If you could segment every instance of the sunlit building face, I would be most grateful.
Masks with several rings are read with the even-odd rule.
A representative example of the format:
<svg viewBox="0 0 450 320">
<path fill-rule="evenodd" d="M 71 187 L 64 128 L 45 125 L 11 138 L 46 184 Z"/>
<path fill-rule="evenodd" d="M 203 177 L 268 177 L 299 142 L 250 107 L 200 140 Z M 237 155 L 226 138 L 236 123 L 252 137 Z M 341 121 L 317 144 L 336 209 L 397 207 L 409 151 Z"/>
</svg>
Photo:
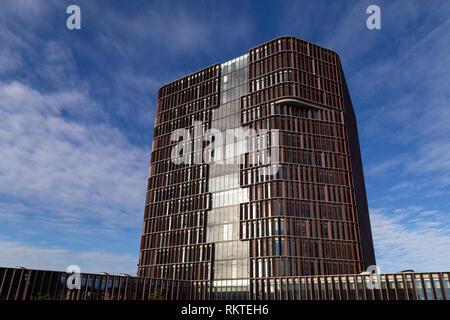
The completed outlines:
<svg viewBox="0 0 450 320">
<path fill-rule="evenodd" d="M 191 281 L 202 297 L 217 299 L 236 299 L 268 296 L 289 277 L 308 275 L 355 274 L 365 270 L 375 262 L 355 116 L 339 58 L 334 52 L 293 37 L 282 37 L 253 48 L 247 53 L 224 63 L 211 66 L 165 85 L 159 90 L 138 271 L 138 276 Z"/>
</svg>

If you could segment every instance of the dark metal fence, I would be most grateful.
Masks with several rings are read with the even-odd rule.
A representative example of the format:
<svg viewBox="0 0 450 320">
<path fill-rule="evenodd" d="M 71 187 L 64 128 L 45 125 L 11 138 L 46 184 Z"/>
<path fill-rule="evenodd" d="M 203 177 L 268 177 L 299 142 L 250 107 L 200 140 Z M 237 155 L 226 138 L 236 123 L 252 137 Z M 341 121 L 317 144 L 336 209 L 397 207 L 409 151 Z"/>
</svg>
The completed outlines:
<svg viewBox="0 0 450 320">
<path fill-rule="evenodd" d="M 211 290 L 209 281 L 189 281 L 133 277 L 126 275 L 92 274 L 80 274 L 80 289 L 68 289 L 67 280 L 72 275 L 65 272 L 37 270 L 19 268 L 0 268 L 0 300 L 20 300 L 43 299 L 66 300 L 150 300 L 154 299 L 177 300 L 206 300 L 213 297 L 217 299 L 234 299 L 233 291 L 219 292 L 215 288 Z M 373 278 L 369 275 L 358 274 L 354 275 L 312 276 L 293 277 L 262 279 L 251 279 L 249 298 L 263 300 L 448 300 L 450 293 L 450 272 L 438 272 L 420 273 L 406 272 L 391 274 L 379 274 L 379 286 L 374 286 Z"/>
</svg>

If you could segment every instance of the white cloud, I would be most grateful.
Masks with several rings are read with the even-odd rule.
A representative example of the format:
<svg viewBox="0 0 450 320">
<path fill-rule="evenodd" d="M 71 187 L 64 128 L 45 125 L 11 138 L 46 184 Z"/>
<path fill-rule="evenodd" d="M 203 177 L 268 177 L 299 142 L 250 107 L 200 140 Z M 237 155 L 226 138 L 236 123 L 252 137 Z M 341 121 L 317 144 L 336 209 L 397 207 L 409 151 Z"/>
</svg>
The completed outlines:
<svg viewBox="0 0 450 320">
<path fill-rule="evenodd" d="M 80 265 L 95 266 L 96 259 L 105 266 L 118 262 L 132 267 L 116 268 L 117 272 L 134 272 L 137 258 L 139 232 L 143 211 L 150 150 L 130 142 L 131 133 L 120 130 L 112 119 L 119 114 L 121 118 L 129 117 L 127 123 L 128 129 L 136 126 L 130 119 L 134 113 L 142 120 L 145 111 L 153 109 L 148 97 L 142 98 L 141 93 L 155 90 L 156 83 L 149 76 L 136 76 L 136 69 L 128 60 L 119 64 L 126 72 L 114 70 L 114 76 L 101 74 L 95 67 L 86 72 L 81 61 L 102 66 L 105 56 L 89 45 L 77 51 L 77 45 L 86 41 L 74 41 L 66 32 L 64 18 L 65 8 L 62 2 L 10 1 L 2 5 L 0 16 L 0 43 L 4 44 L 0 50 L 0 234 L 8 238 L 22 243 L 15 245 L 10 242 L 9 250 L 4 244 L 0 249 L 0 265 L 27 264 L 27 260 L 36 267 L 61 269 L 73 262 L 70 257 L 74 256 Z M 131 97 L 143 103 L 145 107 L 125 101 L 119 104 L 120 97 Z M 111 252 L 128 249 L 133 254 L 125 259 Z M 97 60 L 89 61 L 89 51 L 95 51 Z M 55 29 L 54 19 L 61 19 L 61 29 Z M 82 253 L 70 251 L 77 247 L 84 248 Z M 151 128 L 152 119 L 144 125 Z M 33 241 L 33 246 L 26 245 L 26 241 Z M 129 108 L 119 112 L 127 103 Z M 106 244 L 104 251 L 97 248 Z M 89 10 L 87 2 L 82 9 Z M 133 229 L 132 237 L 126 233 Z M 92 271 L 104 271 L 99 267 Z M 67 250 L 56 247 L 64 245 Z M 116 248 L 115 241 L 120 241 Z"/>
<path fill-rule="evenodd" d="M 450 269 L 450 231 L 448 228 L 448 215 L 437 210 L 433 211 L 425 210 L 415 207 L 409 208 L 401 208 L 396 210 L 382 209 L 371 209 L 370 214 L 373 238 L 376 252 L 377 265 L 381 268 L 381 272 L 396 272 L 407 269 L 413 269 L 418 272 L 423 271 L 444 271 Z"/>
<path fill-rule="evenodd" d="M 374 176 L 383 175 L 387 173 L 390 170 L 397 167 L 402 164 L 403 160 L 404 159 L 398 158 L 393 158 L 395 159 L 391 159 L 384 162 L 379 163 L 375 165 L 370 166 L 366 171 L 366 175 L 369 176 Z"/>
<path fill-rule="evenodd" d="M 15 241 L 4 241 L 0 240 L 0 264 L 4 267 L 12 267 L 21 266 L 30 269 L 37 269 L 61 271 L 65 271 L 69 265 L 79 265 L 82 272 L 93 273 L 106 272 L 113 274 L 127 273 L 135 276 L 137 268 L 137 257 L 131 255 L 113 254 L 102 251 L 77 251 L 55 247 L 44 247 L 32 246 Z"/>
<path fill-rule="evenodd" d="M 74 211 L 78 217 L 94 218 L 111 225 L 137 225 L 141 221 L 148 161 L 148 152 L 129 143 L 125 137 L 119 130 L 103 124 L 84 124 L 70 120 L 61 115 L 66 108 L 76 108 L 80 102 L 89 102 L 89 98 L 77 92 L 61 92 L 45 95 L 21 83 L 13 82 L 0 84 L 0 155 L 0 194 L 28 202 L 43 203 L 48 207 L 52 207 L 56 215 Z"/>
<path fill-rule="evenodd" d="M 213 5 L 195 4 L 188 6 L 184 4 L 159 2 L 146 6 L 142 6 L 140 10 L 132 11 L 125 15 L 112 8 L 99 7 L 89 2 L 90 10 L 96 12 L 102 11 L 98 18 L 100 22 L 98 26 L 98 33 L 101 46 L 110 50 L 128 60 L 141 54 L 140 44 L 152 43 L 152 49 L 164 53 L 160 57 L 162 62 L 169 56 L 183 59 L 186 56 L 193 57 L 201 52 L 202 55 L 212 53 L 216 55 L 218 46 L 224 50 L 229 50 L 228 42 L 234 43 L 247 40 L 254 28 L 252 20 L 248 19 L 248 16 L 243 14 L 249 5 L 240 3 L 241 10 L 237 11 L 230 8 L 222 3 L 214 3 Z"/>
<path fill-rule="evenodd" d="M 440 139 L 436 139 L 431 141 L 425 142 L 419 147 L 416 158 L 411 160 L 407 165 L 406 169 L 410 172 L 415 172 L 424 173 L 435 172 L 442 173 L 447 175 L 450 171 L 450 140 Z M 450 126 L 450 122 L 446 125 Z M 450 136 L 447 137 L 450 139 Z M 449 133 L 450 135 L 450 128 Z"/>
</svg>

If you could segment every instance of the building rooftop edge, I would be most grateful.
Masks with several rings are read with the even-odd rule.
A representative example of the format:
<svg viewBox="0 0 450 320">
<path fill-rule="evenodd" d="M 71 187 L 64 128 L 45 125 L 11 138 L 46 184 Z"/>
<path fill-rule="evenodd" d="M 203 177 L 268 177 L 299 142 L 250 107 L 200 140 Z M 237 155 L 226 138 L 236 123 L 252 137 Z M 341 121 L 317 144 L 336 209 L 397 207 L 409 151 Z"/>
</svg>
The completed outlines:
<svg viewBox="0 0 450 320">
<path fill-rule="evenodd" d="M 278 278 L 286 278 L 317 277 L 328 277 L 335 276 L 333 277 L 346 276 L 355 276 L 370 275 L 363 273 L 353 273 L 349 274 L 341 274 L 319 275 L 305 275 L 282 277 L 275 277 Z M 444 273 L 448 273 L 449 271 L 424 271 L 402 270 L 404 271 L 393 272 L 379 273 L 379 275 L 392 275 L 405 273 L 422 274 Z M 126 273 L 115 274 L 111 274 L 104 272 L 94 273 L 96 272 L 81 272 L 81 274 L 88 275 L 97 275 L 115 277 L 119 277 L 124 276 L 140 278 L 150 278 L 148 277 L 139 277 L 136 275 L 130 275 Z M 36 271 L 55 272 L 71 274 L 73 272 L 68 272 L 60 270 L 48 270 L 29 268 L 18 266 L 16 267 L 0 267 L 0 269 L 12 269 L 23 270 Z M 199 281 L 197 280 L 192 280 L 170 279 L 165 279 L 162 280 L 194 281 Z"/>
<path fill-rule="evenodd" d="M 188 77 L 195 74 L 212 67 L 216 66 L 220 66 L 221 64 L 234 59 L 243 55 L 247 54 L 252 50 L 265 45 L 271 42 L 276 40 L 280 40 L 284 38 L 293 38 L 298 40 L 303 41 L 314 46 L 330 51 L 337 55 L 338 61 L 340 61 L 340 57 L 338 53 L 335 51 L 328 48 L 303 39 L 295 36 L 289 35 L 282 35 L 284 36 L 279 36 L 267 41 L 252 47 L 245 52 L 237 56 L 222 62 L 217 62 L 197 70 L 166 83 L 159 87 L 158 92 L 163 88 L 173 83 Z"/>
</svg>

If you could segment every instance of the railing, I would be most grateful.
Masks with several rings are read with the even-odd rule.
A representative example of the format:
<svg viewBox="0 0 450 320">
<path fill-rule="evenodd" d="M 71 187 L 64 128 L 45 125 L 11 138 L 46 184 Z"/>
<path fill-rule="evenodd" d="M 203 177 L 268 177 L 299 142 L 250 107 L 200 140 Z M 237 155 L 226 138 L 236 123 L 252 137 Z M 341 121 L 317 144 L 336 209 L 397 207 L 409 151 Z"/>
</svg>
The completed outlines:
<svg viewBox="0 0 450 320">
<path fill-rule="evenodd" d="M 126 275 L 92 274 L 79 274 L 79 288 L 71 289 L 67 286 L 68 279 L 75 275 L 64 272 L 26 269 L 22 268 L 0 268 L 0 300 L 31 300 L 35 299 L 66 300 L 152 300 L 156 299 L 173 300 L 235 299 L 233 290 L 219 295 L 215 292 L 211 295 L 209 281 L 191 281 L 134 277 Z M 448 300 L 450 296 L 450 272 L 431 272 L 423 273 L 403 272 L 403 273 L 371 275 L 359 274 L 346 275 L 314 276 L 250 279 L 250 287 L 249 298 L 257 300 Z"/>
</svg>

